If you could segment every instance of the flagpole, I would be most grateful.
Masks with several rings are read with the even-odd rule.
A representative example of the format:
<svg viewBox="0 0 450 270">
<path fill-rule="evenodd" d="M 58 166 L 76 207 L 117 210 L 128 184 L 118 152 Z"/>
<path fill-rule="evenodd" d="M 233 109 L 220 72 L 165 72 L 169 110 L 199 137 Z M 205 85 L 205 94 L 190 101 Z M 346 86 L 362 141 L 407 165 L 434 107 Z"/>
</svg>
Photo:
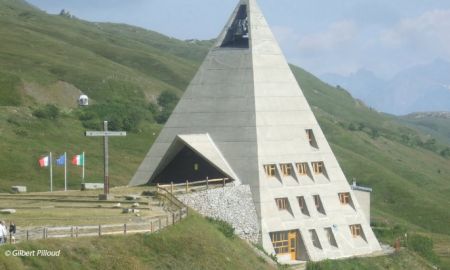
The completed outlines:
<svg viewBox="0 0 450 270">
<path fill-rule="evenodd" d="M 82 183 L 84 183 L 85 175 L 85 161 L 86 163 L 85 157 L 85 153 L 83 150 L 82 155 L 83 160 L 82 169 Z"/>
<path fill-rule="evenodd" d="M 53 192 L 53 183 L 52 168 L 52 154 L 50 151 L 49 155 L 49 159 L 50 173 L 50 192 Z"/>
<path fill-rule="evenodd" d="M 67 191 L 67 154 L 65 151 L 64 156 L 64 179 L 65 191 Z"/>
</svg>

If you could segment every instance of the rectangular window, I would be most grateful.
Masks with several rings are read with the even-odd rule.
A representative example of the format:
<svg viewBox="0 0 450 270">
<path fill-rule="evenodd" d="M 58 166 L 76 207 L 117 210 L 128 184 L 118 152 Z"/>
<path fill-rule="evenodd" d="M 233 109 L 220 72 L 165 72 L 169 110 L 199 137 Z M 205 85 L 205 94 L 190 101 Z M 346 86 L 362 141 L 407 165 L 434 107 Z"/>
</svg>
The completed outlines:
<svg viewBox="0 0 450 270">
<path fill-rule="evenodd" d="M 322 249 L 322 247 L 320 241 L 316 232 L 314 229 L 310 229 L 312 230 L 309 230 L 310 236 L 314 246 L 317 248 Z"/>
<path fill-rule="evenodd" d="M 331 228 L 329 227 L 324 229 L 328 240 L 330 245 L 335 247 L 339 247 L 337 245 L 337 243 Z"/>
<path fill-rule="evenodd" d="M 307 129 L 306 132 L 307 138 L 309 142 L 309 144 L 313 147 L 318 148 L 318 146 L 312 129 Z"/>
<path fill-rule="evenodd" d="M 316 208 L 318 212 L 324 215 L 326 214 L 322 203 L 319 195 L 315 195 L 313 196 Z"/>
<path fill-rule="evenodd" d="M 338 196 L 339 194 L 339 199 L 342 205 L 343 204 L 349 204 L 351 201 L 350 193 L 346 192 L 348 193 L 339 193 Z"/>
<path fill-rule="evenodd" d="M 299 206 L 301 210 L 301 212 L 305 215 L 309 216 L 309 212 L 307 208 L 307 206 L 305 200 L 303 196 L 299 197 L 298 198 Z"/>
<path fill-rule="evenodd" d="M 271 177 L 275 177 L 276 175 L 276 165 L 274 164 L 270 164 L 268 165 L 264 165 L 264 169 L 266 174 L 267 175 Z"/>
<path fill-rule="evenodd" d="M 275 199 L 277 206 L 279 210 L 288 210 L 289 204 L 289 203 L 287 198 L 279 198 Z"/>
<path fill-rule="evenodd" d="M 323 174 L 324 170 L 324 163 L 322 162 L 312 162 L 313 170 L 315 174 Z"/>
<path fill-rule="evenodd" d="M 296 163 L 297 170 L 300 175 L 307 175 L 308 171 L 308 167 L 307 163 Z"/>
<path fill-rule="evenodd" d="M 287 231 L 283 232 L 278 232 L 270 233 L 271 238 L 274 249 L 276 254 L 284 254 L 289 252 L 289 248 L 288 233 Z"/>
<path fill-rule="evenodd" d="M 283 176 L 288 176 L 292 175 L 292 165 L 290 164 L 280 164 L 281 169 Z"/>
<path fill-rule="evenodd" d="M 350 229 L 351 233 L 354 238 L 361 236 L 362 236 L 362 230 L 361 225 L 357 224 L 356 224 L 348 226 L 350 227 Z"/>
</svg>

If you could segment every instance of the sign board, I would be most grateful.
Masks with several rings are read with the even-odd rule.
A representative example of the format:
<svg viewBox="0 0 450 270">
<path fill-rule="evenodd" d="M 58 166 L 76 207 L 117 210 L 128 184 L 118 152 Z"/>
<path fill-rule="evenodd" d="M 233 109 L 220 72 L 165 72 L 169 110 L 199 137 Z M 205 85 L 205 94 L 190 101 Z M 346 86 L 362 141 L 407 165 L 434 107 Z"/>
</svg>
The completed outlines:
<svg viewBox="0 0 450 270">
<path fill-rule="evenodd" d="M 105 136 L 109 137 L 114 136 L 126 136 L 126 132 L 122 131 L 86 131 L 85 134 L 85 136 L 101 137 L 105 137 Z"/>
</svg>

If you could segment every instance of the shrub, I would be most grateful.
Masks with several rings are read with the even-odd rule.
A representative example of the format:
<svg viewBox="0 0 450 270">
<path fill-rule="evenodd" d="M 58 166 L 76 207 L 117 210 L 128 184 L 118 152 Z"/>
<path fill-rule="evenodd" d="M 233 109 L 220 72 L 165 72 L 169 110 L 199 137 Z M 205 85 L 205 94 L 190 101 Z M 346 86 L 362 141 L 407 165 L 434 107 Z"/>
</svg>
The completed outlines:
<svg viewBox="0 0 450 270">
<path fill-rule="evenodd" d="M 448 147 L 446 147 L 446 148 L 441 151 L 440 150 L 440 155 L 445 158 L 450 158 L 450 148 Z"/>
<path fill-rule="evenodd" d="M 59 108 L 52 104 L 47 104 L 47 105 L 40 107 L 34 110 L 32 113 L 35 117 L 45 119 L 55 119 L 59 117 L 60 116 L 60 112 Z"/>
<path fill-rule="evenodd" d="M 432 239 L 424 236 L 418 235 L 410 235 L 408 239 L 408 247 L 417 253 L 431 262 L 435 263 L 439 263 L 439 259 L 438 257 L 433 250 L 433 243 Z"/>
<path fill-rule="evenodd" d="M 229 238 L 233 238 L 235 229 L 228 223 L 225 221 L 218 219 L 207 217 L 207 220 L 214 225 L 217 229 L 223 233 L 225 237 Z"/>
</svg>

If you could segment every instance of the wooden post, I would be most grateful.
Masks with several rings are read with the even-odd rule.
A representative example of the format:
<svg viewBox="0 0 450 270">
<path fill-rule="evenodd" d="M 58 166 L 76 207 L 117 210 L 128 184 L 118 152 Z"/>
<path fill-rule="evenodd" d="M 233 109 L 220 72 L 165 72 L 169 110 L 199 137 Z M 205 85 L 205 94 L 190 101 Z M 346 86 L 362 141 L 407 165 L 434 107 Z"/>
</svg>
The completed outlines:
<svg viewBox="0 0 450 270">
<path fill-rule="evenodd" d="M 27 228 L 26 233 L 26 239 L 28 242 L 29 238 L 29 232 Z"/>
<path fill-rule="evenodd" d="M 72 225 L 71 230 L 71 238 L 75 237 L 74 236 L 74 228 Z"/>
<path fill-rule="evenodd" d="M 127 225 L 125 222 L 124 227 L 124 235 L 128 234 L 127 233 Z"/>
<path fill-rule="evenodd" d="M 206 179 L 206 189 L 209 189 L 209 180 L 207 176 Z"/>
<path fill-rule="evenodd" d="M 45 239 L 45 226 L 43 229 L 43 239 Z"/>
<path fill-rule="evenodd" d="M 173 184 L 173 180 L 171 183 L 171 192 L 173 195 L 173 186 L 174 188 Z"/>
<path fill-rule="evenodd" d="M 101 236 L 102 234 L 102 229 L 101 225 L 99 225 L 98 230 L 98 235 Z"/>
<path fill-rule="evenodd" d="M 77 225 L 76 229 L 75 234 L 76 232 L 75 236 L 76 234 L 76 238 L 78 238 L 79 229 Z"/>
<path fill-rule="evenodd" d="M 188 193 L 189 183 L 187 179 L 186 182 L 186 193 Z"/>
</svg>

